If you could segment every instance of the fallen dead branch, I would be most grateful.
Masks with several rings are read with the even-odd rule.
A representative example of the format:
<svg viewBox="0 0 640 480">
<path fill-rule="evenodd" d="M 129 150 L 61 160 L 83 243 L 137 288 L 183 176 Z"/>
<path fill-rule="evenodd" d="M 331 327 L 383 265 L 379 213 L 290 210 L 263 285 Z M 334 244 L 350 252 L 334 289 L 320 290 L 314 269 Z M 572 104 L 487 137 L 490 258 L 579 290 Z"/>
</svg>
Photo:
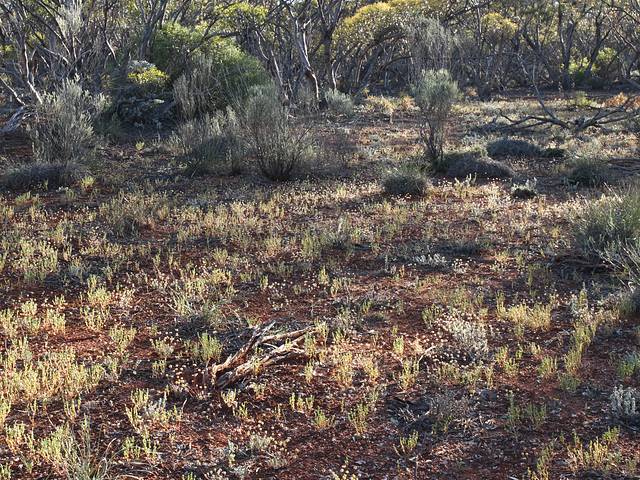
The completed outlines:
<svg viewBox="0 0 640 480">
<path fill-rule="evenodd" d="M 307 357 L 304 349 L 300 347 L 304 340 L 306 334 L 315 330 L 315 327 L 309 327 L 291 332 L 287 332 L 273 335 L 267 335 L 276 322 L 272 322 L 266 326 L 256 330 L 248 341 L 233 355 L 227 358 L 223 363 L 209 367 L 208 376 L 215 388 L 222 389 L 237 382 L 252 372 L 262 369 L 275 364 Z M 269 351 L 259 356 L 250 356 L 250 352 L 260 346 L 274 347 Z M 285 342 L 278 346 L 272 345 L 281 341 Z"/>
<path fill-rule="evenodd" d="M 495 131 L 509 129 L 515 129 L 522 130 L 548 124 L 558 126 L 564 129 L 571 129 L 575 131 L 581 131 L 590 127 L 601 128 L 607 124 L 620 122 L 636 116 L 640 115 L 639 109 L 628 109 L 634 102 L 637 96 L 630 96 L 622 105 L 610 110 L 606 110 L 598 109 L 594 115 L 588 118 L 584 116 L 569 120 L 562 120 L 555 115 L 544 102 L 535 82 L 533 77 L 529 71 L 526 64 L 519 54 L 512 52 L 504 52 L 496 55 L 513 56 L 519 61 L 525 74 L 533 87 L 538 102 L 544 112 L 544 115 L 530 115 L 520 119 L 511 119 L 500 110 L 496 116 L 488 126 L 489 129 Z M 499 124 L 498 122 L 502 117 L 510 123 L 507 124 Z"/>
</svg>

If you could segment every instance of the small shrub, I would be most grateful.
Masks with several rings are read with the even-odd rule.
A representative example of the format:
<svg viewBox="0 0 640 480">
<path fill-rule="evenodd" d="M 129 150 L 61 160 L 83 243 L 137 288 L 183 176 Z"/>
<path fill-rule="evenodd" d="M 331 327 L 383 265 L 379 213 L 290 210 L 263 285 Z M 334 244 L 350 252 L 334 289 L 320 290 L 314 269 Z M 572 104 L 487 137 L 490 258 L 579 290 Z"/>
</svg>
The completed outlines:
<svg viewBox="0 0 640 480">
<path fill-rule="evenodd" d="M 545 149 L 542 153 L 542 157 L 545 158 L 563 158 L 567 156 L 568 152 L 563 148 L 553 147 L 552 147 Z"/>
<path fill-rule="evenodd" d="M 421 73 L 415 92 L 415 101 L 422 114 L 421 137 L 425 147 L 427 158 L 434 164 L 440 162 L 443 156 L 444 134 L 445 126 L 454 104 L 458 100 L 459 94 L 458 85 L 446 70 L 428 70 Z"/>
<path fill-rule="evenodd" d="M 425 174 L 420 169 L 410 165 L 403 165 L 387 172 L 382 184 L 386 193 L 392 195 L 422 195 L 427 192 L 431 184 Z"/>
<path fill-rule="evenodd" d="M 629 256 L 624 252 L 633 246 L 633 242 L 640 234 L 640 191 L 636 189 L 629 189 L 626 193 L 603 196 L 600 200 L 588 203 L 582 216 L 573 222 L 575 246 L 583 250 L 588 257 L 603 259 L 608 258 L 614 259 Z"/>
<path fill-rule="evenodd" d="M 241 136 L 241 129 L 235 112 L 229 108 L 225 114 L 219 112 L 214 115 L 206 115 L 202 118 L 188 121 L 179 127 L 173 137 L 174 142 L 183 150 L 187 166 L 185 173 L 189 175 L 235 175 L 240 173 L 244 166 L 244 146 Z"/>
<path fill-rule="evenodd" d="M 453 164 L 468 157 L 475 158 L 481 158 L 489 156 L 485 147 L 479 146 L 470 148 L 444 153 L 442 159 L 433 165 L 435 171 L 439 173 L 446 173 L 449 167 Z"/>
<path fill-rule="evenodd" d="M 395 108 L 393 103 L 387 98 L 383 96 L 379 96 L 369 95 L 366 99 L 367 108 L 377 113 L 392 114 Z"/>
<path fill-rule="evenodd" d="M 134 87 L 137 93 L 142 95 L 155 94 L 161 93 L 166 89 L 169 82 L 169 77 L 152 63 L 141 61 L 132 61 L 127 68 L 127 79 Z"/>
<path fill-rule="evenodd" d="M 289 180 L 294 170 L 303 166 L 311 157 L 311 145 L 305 131 L 292 128 L 289 123 L 288 112 L 283 106 L 277 90 L 274 85 L 255 87 L 251 89 L 245 112 L 245 126 L 253 155 L 261 172 L 270 180 L 279 181 Z"/>
<path fill-rule="evenodd" d="M 295 93 L 296 107 L 303 112 L 308 113 L 312 113 L 317 111 L 319 105 L 317 100 L 310 86 L 306 82 L 298 88 Z"/>
<path fill-rule="evenodd" d="M 625 422 L 626 423 L 640 423 L 640 392 L 631 387 L 626 388 L 620 387 L 615 387 L 610 397 L 610 403 L 611 413 L 614 418 Z"/>
<path fill-rule="evenodd" d="M 510 157 L 538 157 L 542 156 L 542 151 L 538 146 L 530 142 L 518 139 L 501 139 L 489 143 L 486 148 L 488 153 L 491 157 L 509 156 Z"/>
<path fill-rule="evenodd" d="M 325 99 L 327 103 L 327 106 L 330 112 L 337 116 L 344 116 L 348 118 L 353 117 L 354 109 L 353 101 L 349 95 L 338 91 L 339 90 L 329 90 L 326 94 Z"/>
<path fill-rule="evenodd" d="M 478 178 L 512 178 L 516 177 L 515 172 L 505 163 L 486 157 L 478 158 L 467 156 L 449 166 L 447 170 L 447 176 L 458 178 L 465 178 L 469 176 L 474 176 Z"/>
<path fill-rule="evenodd" d="M 488 344 L 485 326 L 463 320 L 457 319 L 447 323 L 446 327 L 452 335 L 455 340 L 469 353 L 480 358 L 485 358 L 488 353 Z"/>
<path fill-rule="evenodd" d="M 85 154 L 87 149 L 94 140 L 93 124 L 103 111 L 105 104 L 105 99 L 102 95 L 94 96 L 82 89 L 78 82 L 65 80 L 62 85 L 56 92 L 49 94 L 44 94 L 42 104 L 37 107 L 38 119 L 34 128 L 28 130 L 34 145 L 34 153 L 37 159 L 46 162 L 54 162 L 65 163 L 81 159 Z"/>
<path fill-rule="evenodd" d="M 524 184 L 517 184 L 512 186 L 510 193 L 512 197 L 517 198 L 531 198 L 536 197 L 538 193 L 536 187 L 537 183 L 537 179 L 530 180 L 528 178 Z"/>
<path fill-rule="evenodd" d="M 64 163 L 49 163 L 36 161 L 17 168 L 8 170 L 3 176 L 2 182 L 5 187 L 12 190 L 28 190 L 34 188 L 55 189 L 76 184 L 89 175 L 87 169 L 75 163 L 70 162 Z"/>
<path fill-rule="evenodd" d="M 565 179 L 566 184 L 573 186 L 596 187 L 602 186 L 612 181 L 612 175 L 609 166 L 597 158 L 589 157 L 585 157 L 579 159 L 574 162 L 572 167 Z"/>
</svg>

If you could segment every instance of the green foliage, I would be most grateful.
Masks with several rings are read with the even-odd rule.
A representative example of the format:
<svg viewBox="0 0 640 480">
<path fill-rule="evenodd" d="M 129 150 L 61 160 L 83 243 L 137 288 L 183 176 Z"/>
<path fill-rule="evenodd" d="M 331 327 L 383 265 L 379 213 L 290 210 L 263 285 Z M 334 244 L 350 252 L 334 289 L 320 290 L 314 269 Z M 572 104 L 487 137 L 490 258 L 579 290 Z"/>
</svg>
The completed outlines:
<svg viewBox="0 0 640 480">
<path fill-rule="evenodd" d="M 199 115 L 237 103 L 240 99 L 244 98 L 249 87 L 264 84 L 267 76 L 259 61 L 241 50 L 231 39 L 223 39 L 219 37 L 207 38 L 202 28 L 190 29 L 175 23 L 167 23 L 158 33 L 153 49 L 152 56 L 158 69 L 166 73 L 175 83 L 175 93 L 183 115 L 188 118 L 194 115 Z"/>
<path fill-rule="evenodd" d="M 459 96 L 458 86 L 446 70 L 430 70 L 422 72 L 414 93 L 416 104 L 420 109 L 422 116 L 421 137 L 425 147 L 427 157 L 433 165 L 440 161 L 443 155 L 444 133 L 445 126 L 453 106 Z"/>
<path fill-rule="evenodd" d="M 615 72 L 618 52 L 611 48 L 605 47 L 600 50 L 591 70 L 589 77 L 587 74 L 587 68 L 590 62 L 589 57 L 584 57 L 577 59 L 571 61 L 569 70 L 573 74 L 575 85 L 581 85 L 588 83 L 593 87 L 601 86 L 602 82 L 608 79 L 610 73 Z"/>
<path fill-rule="evenodd" d="M 132 62 L 127 71 L 127 80 L 133 85 L 140 94 L 157 94 L 166 90 L 169 82 L 169 76 L 160 70 L 154 65 L 147 62 Z"/>
<path fill-rule="evenodd" d="M 45 162 L 53 162 L 66 163 L 76 160 L 80 160 L 86 153 L 88 147 L 95 141 L 93 125 L 104 109 L 106 99 L 101 95 L 95 96 L 83 89 L 77 81 L 65 80 L 60 88 L 53 93 L 43 95 L 43 103 L 37 106 L 38 119 L 34 127 L 29 130 L 34 147 L 34 153 L 37 158 Z"/>
<path fill-rule="evenodd" d="M 207 55 L 197 55 L 192 59 L 189 71 L 180 76 L 176 81 L 174 87 L 174 93 L 182 117 L 187 119 L 199 117 L 218 109 L 223 109 L 231 105 L 235 106 L 242 102 L 251 87 L 263 84 L 266 78 L 264 72 L 255 59 L 244 54 L 232 44 L 226 42 L 221 45 L 225 51 Z"/>
</svg>

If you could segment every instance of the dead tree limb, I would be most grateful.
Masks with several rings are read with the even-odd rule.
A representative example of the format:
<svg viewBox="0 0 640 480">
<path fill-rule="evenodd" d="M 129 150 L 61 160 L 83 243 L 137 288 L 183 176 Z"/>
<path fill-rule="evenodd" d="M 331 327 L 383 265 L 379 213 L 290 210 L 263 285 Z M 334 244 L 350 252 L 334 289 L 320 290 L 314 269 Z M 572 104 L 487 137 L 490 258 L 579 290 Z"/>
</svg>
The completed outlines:
<svg viewBox="0 0 640 480">
<path fill-rule="evenodd" d="M 493 130 L 500 130 L 513 128 L 524 129 L 531 128 L 545 124 L 556 125 L 564 129 L 572 129 L 575 131 L 580 131 L 590 127 L 602 128 L 606 124 L 623 121 L 640 114 L 639 109 L 628 110 L 628 107 L 633 104 L 636 96 L 631 96 L 621 105 L 614 109 L 603 111 L 600 108 L 597 113 L 590 118 L 580 117 L 572 120 L 566 121 L 560 119 L 548 108 L 543 99 L 533 77 L 529 71 L 526 64 L 519 54 L 512 52 L 502 52 L 495 55 L 501 55 L 512 56 L 520 62 L 524 73 L 530 82 L 533 88 L 538 102 L 545 114 L 544 116 L 536 115 L 531 115 L 521 119 L 512 119 L 508 117 L 500 111 L 488 127 Z M 499 125 L 496 121 L 500 118 L 504 118 L 510 123 L 507 125 Z M 617 116 L 611 117 L 617 114 L 622 114 Z"/>
<path fill-rule="evenodd" d="M 252 359 L 228 371 L 219 377 L 215 382 L 216 388 L 222 389 L 232 384 L 245 377 L 251 373 L 269 366 L 286 361 L 307 357 L 303 349 L 299 348 L 300 344 L 304 341 L 304 334 L 292 342 L 288 342 L 261 356 Z"/>
<path fill-rule="evenodd" d="M 269 324 L 264 328 L 256 330 L 248 342 L 233 355 L 229 357 L 221 364 L 210 367 L 209 372 L 210 378 L 214 379 L 217 378 L 219 372 L 224 372 L 242 363 L 251 349 L 260 344 L 262 337 L 272 328 L 275 323 L 275 321 Z"/>
<path fill-rule="evenodd" d="M 5 134 L 10 132 L 14 130 L 20 126 L 23 118 L 26 107 L 27 106 L 23 105 L 13 114 L 7 123 L 0 132 L 0 138 Z"/>
<path fill-rule="evenodd" d="M 275 321 L 263 328 L 255 331 L 249 340 L 233 355 L 220 364 L 212 366 L 208 369 L 208 375 L 213 386 L 218 389 L 222 389 L 236 382 L 257 370 L 279 363 L 295 359 L 308 357 L 301 347 L 307 333 L 316 330 L 313 326 L 294 331 L 271 335 L 267 335 L 273 326 Z M 262 345 L 275 347 L 263 354 L 249 358 L 249 352 Z M 269 344 L 284 341 L 286 342 L 277 347 Z"/>
</svg>

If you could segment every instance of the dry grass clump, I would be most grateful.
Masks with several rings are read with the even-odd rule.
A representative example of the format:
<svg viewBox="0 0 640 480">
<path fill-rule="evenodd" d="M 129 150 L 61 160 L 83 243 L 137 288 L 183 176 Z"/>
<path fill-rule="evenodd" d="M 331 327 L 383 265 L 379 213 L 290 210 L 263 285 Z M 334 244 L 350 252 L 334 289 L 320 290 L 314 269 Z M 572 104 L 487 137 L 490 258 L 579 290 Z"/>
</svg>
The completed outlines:
<svg viewBox="0 0 640 480">
<path fill-rule="evenodd" d="M 507 164 L 485 156 L 481 157 L 467 156 L 451 164 L 448 168 L 446 173 L 448 177 L 465 178 L 470 175 L 480 178 L 514 178 L 518 175 Z"/>
<path fill-rule="evenodd" d="M 2 184 L 6 189 L 21 191 L 33 188 L 56 189 L 65 186 L 70 186 L 78 183 L 90 174 L 87 169 L 75 163 L 53 163 L 36 161 L 20 167 L 11 169 L 5 172 L 2 178 Z"/>
</svg>

